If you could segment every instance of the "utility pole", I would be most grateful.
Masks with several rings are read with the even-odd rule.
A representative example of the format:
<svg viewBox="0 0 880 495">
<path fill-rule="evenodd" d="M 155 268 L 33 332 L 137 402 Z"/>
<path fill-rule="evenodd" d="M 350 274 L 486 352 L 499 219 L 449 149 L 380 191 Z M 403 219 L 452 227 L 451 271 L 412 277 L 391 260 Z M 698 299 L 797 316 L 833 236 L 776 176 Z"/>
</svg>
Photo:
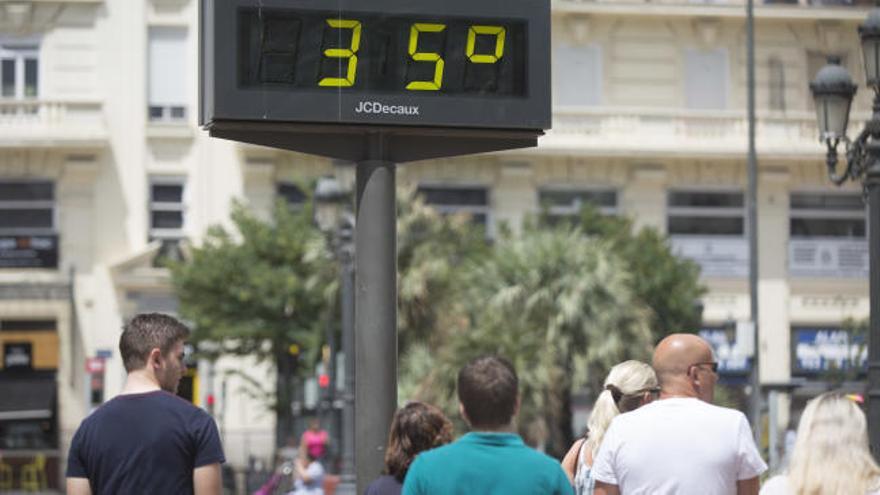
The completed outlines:
<svg viewBox="0 0 880 495">
<path fill-rule="evenodd" d="M 757 201 L 757 160 L 755 142 L 755 74 L 754 11 L 753 0 L 748 0 L 746 23 L 747 53 L 748 159 L 747 221 L 749 245 L 749 281 L 750 303 L 750 318 L 754 334 L 754 345 L 750 383 L 751 391 L 749 405 L 752 430 L 757 444 L 760 445 L 761 431 L 762 395 L 760 377 L 760 356 L 758 282 L 759 269 L 758 256 Z"/>
</svg>

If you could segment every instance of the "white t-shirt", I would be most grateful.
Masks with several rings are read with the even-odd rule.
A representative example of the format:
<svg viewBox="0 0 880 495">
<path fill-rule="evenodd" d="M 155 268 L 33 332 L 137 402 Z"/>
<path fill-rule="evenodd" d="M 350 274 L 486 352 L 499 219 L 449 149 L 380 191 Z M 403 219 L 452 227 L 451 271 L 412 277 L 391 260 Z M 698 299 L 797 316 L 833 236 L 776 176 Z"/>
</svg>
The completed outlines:
<svg viewBox="0 0 880 495">
<path fill-rule="evenodd" d="M 294 495 L 324 495 L 323 487 L 324 469 L 321 463 L 317 461 L 311 461 L 306 468 L 306 475 L 311 479 L 307 483 L 298 478 L 295 482 L 294 490 L 289 494 Z"/>
<path fill-rule="evenodd" d="M 622 495 L 736 495 L 736 481 L 756 477 L 768 468 L 754 444 L 748 422 L 741 412 L 708 404 L 695 398 L 672 398 L 655 401 L 636 410 L 616 417 L 606 433 L 592 468 L 594 479 L 619 486 Z"/>
<path fill-rule="evenodd" d="M 761 488 L 760 495 L 794 495 L 790 490 L 787 475 L 778 475 L 769 479 Z M 880 495 L 880 491 L 870 490 L 864 495 Z"/>
</svg>

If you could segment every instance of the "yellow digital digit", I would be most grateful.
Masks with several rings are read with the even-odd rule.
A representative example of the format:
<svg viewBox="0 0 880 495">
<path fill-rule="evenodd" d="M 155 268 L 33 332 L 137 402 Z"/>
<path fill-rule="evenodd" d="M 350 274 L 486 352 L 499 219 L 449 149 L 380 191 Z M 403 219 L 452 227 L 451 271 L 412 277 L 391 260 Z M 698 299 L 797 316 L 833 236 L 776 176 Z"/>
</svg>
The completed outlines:
<svg viewBox="0 0 880 495">
<path fill-rule="evenodd" d="M 409 83 L 406 87 L 407 90 L 439 90 L 442 85 L 442 81 L 445 64 L 439 53 L 418 51 L 418 43 L 419 33 L 424 32 L 443 32 L 447 26 L 443 24 L 415 23 L 411 28 L 408 51 L 413 60 L 420 62 L 435 62 L 434 77 L 432 81 L 414 81 Z"/>
<path fill-rule="evenodd" d="M 502 56 L 504 52 L 506 29 L 500 26 L 482 26 L 474 25 L 469 28 L 466 47 L 466 54 L 469 60 L 474 63 L 496 63 Z M 496 37 L 494 54 L 475 54 L 476 39 L 477 35 L 495 35 Z"/>
<path fill-rule="evenodd" d="M 357 54 L 360 42 L 362 25 L 360 21 L 355 20 L 327 19 L 326 21 L 329 26 L 336 29 L 352 29 L 352 40 L 349 48 L 334 48 L 324 50 L 324 55 L 329 58 L 333 58 L 348 59 L 348 66 L 346 72 L 345 77 L 327 77 L 323 78 L 318 82 L 319 86 L 334 87 L 348 87 L 353 86 L 356 78 L 357 66 L 358 59 Z"/>
</svg>

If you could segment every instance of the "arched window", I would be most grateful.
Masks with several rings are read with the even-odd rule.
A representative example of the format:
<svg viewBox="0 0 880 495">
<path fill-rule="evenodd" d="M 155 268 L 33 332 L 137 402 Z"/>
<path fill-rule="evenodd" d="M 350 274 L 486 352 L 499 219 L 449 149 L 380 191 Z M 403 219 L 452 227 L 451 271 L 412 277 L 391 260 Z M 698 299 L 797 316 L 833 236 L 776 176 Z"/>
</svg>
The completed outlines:
<svg viewBox="0 0 880 495">
<path fill-rule="evenodd" d="M 769 108 L 772 110 L 785 112 L 786 108 L 785 97 L 785 87 L 784 66 L 782 60 L 775 56 L 770 58 L 768 62 Z"/>
</svg>

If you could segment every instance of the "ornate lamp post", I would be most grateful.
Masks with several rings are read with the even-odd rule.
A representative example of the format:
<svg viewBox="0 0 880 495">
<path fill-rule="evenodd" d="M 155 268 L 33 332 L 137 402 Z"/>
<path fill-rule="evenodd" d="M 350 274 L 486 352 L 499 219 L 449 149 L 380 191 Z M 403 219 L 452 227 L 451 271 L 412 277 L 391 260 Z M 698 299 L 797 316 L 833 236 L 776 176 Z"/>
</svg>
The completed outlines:
<svg viewBox="0 0 880 495">
<path fill-rule="evenodd" d="M 852 100 L 857 89 L 848 73 L 840 64 L 839 59 L 829 58 L 829 63 L 820 70 L 810 86 L 815 102 L 820 139 L 827 145 L 826 164 L 830 181 L 839 186 L 847 180 L 861 180 L 868 203 L 870 315 L 868 358 L 868 416 L 870 444 L 875 457 L 880 455 L 880 9 L 873 9 L 864 24 L 859 27 L 867 84 L 874 92 L 873 115 L 855 140 L 851 141 L 845 136 Z M 837 149 L 841 142 L 845 143 L 846 166 L 839 173 Z"/>
<path fill-rule="evenodd" d="M 355 384 L 354 341 L 354 217 L 349 206 L 351 192 L 343 189 L 335 178 L 319 178 L 315 191 L 315 220 L 321 230 L 330 236 L 334 253 L 340 265 L 340 273 L 342 332 L 341 349 L 344 353 L 344 386 L 342 395 L 343 405 L 341 440 L 342 461 L 341 466 L 341 482 L 336 491 L 339 495 L 353 495 L 356 491 L 355 487 L 354 444 L 354 388 Z M 331 347 L 331 356 L 328 373 L 331 379 L 328 389 L 330 408 L 334 407 L 333 393 L 336 384 L 332 343 L 332 333 L 328 328 L 328 343 Z"/>
</svg>

